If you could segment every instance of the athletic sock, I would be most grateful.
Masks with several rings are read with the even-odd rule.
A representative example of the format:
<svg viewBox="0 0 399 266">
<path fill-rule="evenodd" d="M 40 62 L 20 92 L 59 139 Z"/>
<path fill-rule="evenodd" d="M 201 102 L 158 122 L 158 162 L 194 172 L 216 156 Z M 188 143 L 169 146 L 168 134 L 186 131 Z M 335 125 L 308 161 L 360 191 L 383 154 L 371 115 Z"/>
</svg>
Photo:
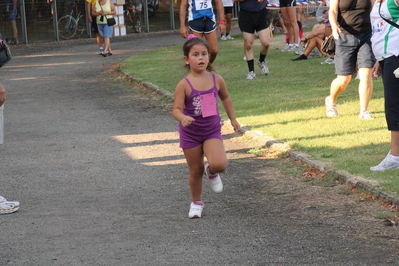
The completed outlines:
<svg viewBox="0 0 399 266">
<path fill-rule="evenodd" d="M 266 57 L 267 56 L 260 53 L 259 60 L 260 62 L 264 62 Z"/>
<path fill-rule="evenodd" d="M 193 201 L 194 205 L 198 205 L 202 206 L 205 204 L 201 201 Z"/>
<path fill-rule="evenodd" d="M 253 60 L 248 60 L 247 62 L 248 68 L 250 72 L 253 71 L 254 73 L 254 60 L 252 59 Z"/>
<path fill-rule="evenodd" d="M 399 162 L 399 156 L 395 156 L 391 154 L 391 158 L 394 160 L 392 161 Z"/>
<path fill-rule="evenodd" d="M 217 174 L 210 174 L 209 169 L 209 164 L 207 168 L 206 167 L 206 172 L 209 178 L 212 179 L 217 177 L 219 175 Z"/>
</svg>

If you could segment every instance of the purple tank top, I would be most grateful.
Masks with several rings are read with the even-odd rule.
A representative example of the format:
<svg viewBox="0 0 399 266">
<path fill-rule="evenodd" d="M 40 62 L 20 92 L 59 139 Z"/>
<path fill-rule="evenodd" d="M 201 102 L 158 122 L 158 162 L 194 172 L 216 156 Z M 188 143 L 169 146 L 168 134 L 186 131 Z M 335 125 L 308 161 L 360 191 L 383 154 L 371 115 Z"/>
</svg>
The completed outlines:
<svg viewBox="0 0 399 266">
<path fill-rule="evenodd" d="M 208 90 L 204 91 L 199 91 L 195 89 L 187 78 L 185 78 L 191 89 L 191 95 L 185 99 L 184 114 L 192 117 L 196 120 L 187 127 L 183 127 L 181 123 L 179 123 L 179 130 L 187 134 L 194 136 L 202 136 L 216 131 L 220 131 L 221 127 L 221 120 L 218 108 L 218 90 L 216 84 L 216 78 L 214 73 L 212 73 L 213 80 L 214 84 L 213 87 Z M 214 97 L 216 105 L 216 115 L 211 116 L 207 117 L 202 117 L 202 112 L 200 102 L 200 95 L 212 93 Z"/>
</svg>

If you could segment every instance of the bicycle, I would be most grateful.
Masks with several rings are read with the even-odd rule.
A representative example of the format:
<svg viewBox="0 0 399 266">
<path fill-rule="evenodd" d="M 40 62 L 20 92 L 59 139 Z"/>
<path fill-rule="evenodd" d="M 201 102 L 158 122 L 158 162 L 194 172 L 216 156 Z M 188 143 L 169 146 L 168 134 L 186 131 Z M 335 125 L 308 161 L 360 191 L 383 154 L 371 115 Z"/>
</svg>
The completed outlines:
<svg viewBox="0 0 399 266">
<path fill-rule="evenodd" d="M 137 33 L 141 33 L 142 32 L 143 22 L 143 15 L 142 4 L 140 0 L 133 0 L 134 2 L 133 4 L 131 0 L 127 0 L 126 5 L 126 9 L 124 12 L 124 17 L 125 23 L 129 23 L 126 25 L 132 26 L 133 30 Z"/>
<path fill-rule="evenodd" d="M 70 14 L 62 17 L 58 20 L 58 33 L 61 38 L 66 39 L 70 39 L 76 36 L 77 37 L 79 38 L 87 29 L 86 20 L 85 15 L 78 11 L 78 7 L 76 4 L 72 4 L 70 5 L 72 9 Z M 74 8 L 77 15 L 75 19 L 73 16 L 74 12 Z"/>
</svg>

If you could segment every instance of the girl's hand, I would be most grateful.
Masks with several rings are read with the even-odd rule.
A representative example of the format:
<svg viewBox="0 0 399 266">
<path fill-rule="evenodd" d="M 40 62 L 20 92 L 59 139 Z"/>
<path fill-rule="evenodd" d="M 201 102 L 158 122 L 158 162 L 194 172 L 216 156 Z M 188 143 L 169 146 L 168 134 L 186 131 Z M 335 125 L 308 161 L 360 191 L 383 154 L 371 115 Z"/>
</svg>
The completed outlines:
<svg viewBox="0 0 399 266">
<path fill-rule="evenodd" d="M 188 127 L 191 123 L 195 121 L 195 119 L 189 116 L 183 116 L 183 117 L 180 122 L 181 122 L 181 123 L 184 127 Z"/>
<path fill-rule="evenodd" d="M 240 125 L 236 120 L 232 120 L 234 121 L 231 121 L 231 125 L 233 126 L 235 132 L 236 130 L 236 132 L 239 131 L 241 129 Z"/>
</svg>

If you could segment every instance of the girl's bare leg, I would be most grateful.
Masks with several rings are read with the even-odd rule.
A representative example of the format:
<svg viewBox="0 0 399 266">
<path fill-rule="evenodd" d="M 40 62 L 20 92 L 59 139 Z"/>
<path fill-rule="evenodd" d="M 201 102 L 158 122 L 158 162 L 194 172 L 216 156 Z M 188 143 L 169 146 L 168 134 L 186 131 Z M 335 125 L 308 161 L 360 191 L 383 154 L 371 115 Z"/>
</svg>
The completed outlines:
<svg viewBox="0 0 399 266">
<path fill-rule="evenodd" d="M 208 139 L 210 140 L 206 140 L 203 144 L 203 148 L 205 155 L 207 158 L 209 165 L 209 173 L 213 175 L 215 174 L 224 172 L 227 167 L 227 160 L 224 147 L 222 140 L 218 139 Z"/>
<path fill-rule="evenodd" d="M 204 159 L 203 144 L 198 146 L 190 149 L 183 149 L 184 154 L 188 165 L 189 173 L 189 184 L 192 197 L 192 201 L 202 201 L 202 178 L 204 171 Z"/>
</svg>

